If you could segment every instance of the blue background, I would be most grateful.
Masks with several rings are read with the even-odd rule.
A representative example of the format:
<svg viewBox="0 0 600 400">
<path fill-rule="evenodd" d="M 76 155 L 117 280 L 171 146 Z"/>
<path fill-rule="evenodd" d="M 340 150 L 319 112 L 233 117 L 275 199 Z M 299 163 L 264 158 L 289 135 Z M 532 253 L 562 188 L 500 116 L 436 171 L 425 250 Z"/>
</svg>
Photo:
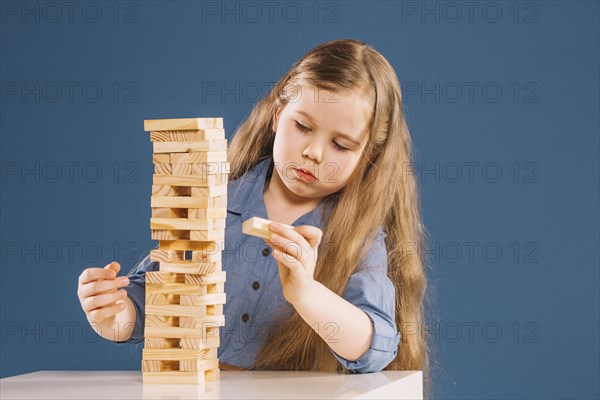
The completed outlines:
<svg viewBox="0 0 600 400">
<path fill-rule="evenodd" d="M 427 334 L 436 348 L 438 365 L 434 372 L 437 398 L 599 398 L 599 5 L 596 1 L 479 2 L 470 19 L 465 3 L 373 1 L 279 3 L 270 19 L 265 3 L 175 1 L 83 2 L 70 13 L 63 3 L 1 2 L 1 157 L 2 165 L 1 218 L 2 265 L 1 270 L 1 377 L 41 370 L 140 369 L 142 346 L 117 346 L 97 336 L 88 326 L 76 294 L 78 277 L 83 269 L 119 259 L 124 274 L 155 244 L 150 238 L 151 141 L 143 128 L 143 119 L 209 116 L 223 116 L 228 138 L 257 101 L 307 50 L 324 41 L 346 37 L 361 39 L 374 46 L 392 63 L 403 85 L 406 113 L 421 172 L 421 181 L 424 221 L 430 233 L 431 259 L 428 271 L 436 307 Z"/>
</svg>

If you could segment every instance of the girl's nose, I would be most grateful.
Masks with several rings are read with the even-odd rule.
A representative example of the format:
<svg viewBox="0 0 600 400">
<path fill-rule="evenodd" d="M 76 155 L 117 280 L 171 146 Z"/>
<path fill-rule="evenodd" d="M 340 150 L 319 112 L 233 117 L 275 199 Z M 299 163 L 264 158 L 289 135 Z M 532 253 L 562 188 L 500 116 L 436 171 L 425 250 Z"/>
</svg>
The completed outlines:
<svg viewBox="0 0 600 400">
<path fill-rule="evenodd" d="M 312 142 L 307 145 L 304 150 L 303 153 L 304 156 L 308 157 L 313 160 L 317 163 L 321 163 L 322 159 L 322 148 L 318 143 Z"/>
</svg>

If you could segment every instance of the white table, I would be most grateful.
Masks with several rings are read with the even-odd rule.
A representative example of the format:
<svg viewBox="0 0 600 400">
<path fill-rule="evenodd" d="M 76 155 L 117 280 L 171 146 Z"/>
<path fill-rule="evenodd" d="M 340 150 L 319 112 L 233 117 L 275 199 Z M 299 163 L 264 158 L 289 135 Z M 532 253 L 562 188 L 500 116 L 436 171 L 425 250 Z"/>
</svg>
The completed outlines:
<svg viewBox="0 0 600 400">
<path fill-rule="evenodd" d="M 313 372 L 279 371 L 220 371 L 220 381 L 207 382 L 203 385 L 143 385 L 141 371 L 41 371 L 0 379 L 0 400 L 23 399 L 194 399 L 198 398 L 215 399 L 408 399 L 422 399 L 422 371 L 385 371 L 374 373 L 349 375 Z"/>
</svg>

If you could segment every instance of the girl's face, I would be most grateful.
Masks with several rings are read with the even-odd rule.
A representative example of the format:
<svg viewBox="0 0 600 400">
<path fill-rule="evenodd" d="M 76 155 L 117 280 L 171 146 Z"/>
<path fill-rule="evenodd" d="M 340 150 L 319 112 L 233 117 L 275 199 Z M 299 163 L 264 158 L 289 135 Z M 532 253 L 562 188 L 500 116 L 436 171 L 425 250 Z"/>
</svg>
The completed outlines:
<svg viewBox="0 0 600 400">
<path fill-rule="evenodd" d="M 367 101 L 354 92 L 333 92 L 301 86 L 286 106 L 277 110 L 274 116 L 273 123 L 275 134 L 273 153 L 274 166 L 281 180 L 287 189 L 299 196 L 309 198 L 321 198 L 338 191 L 346 186 L 367 142 L 369 125 L 372 110 Z M 298 173 L 296 169 L 304 169 L 310 171 L 314 179 Z"/>
</svg>

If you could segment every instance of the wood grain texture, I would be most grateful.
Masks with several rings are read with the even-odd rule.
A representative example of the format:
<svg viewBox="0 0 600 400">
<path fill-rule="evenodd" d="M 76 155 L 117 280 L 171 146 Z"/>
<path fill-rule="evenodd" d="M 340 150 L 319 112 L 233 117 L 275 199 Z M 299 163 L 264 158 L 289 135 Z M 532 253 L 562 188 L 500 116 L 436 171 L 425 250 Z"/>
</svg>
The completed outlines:
<svg viewBox="0 0 600 400">
<path fill-rule="evenodd" d="M 150 131 L 150 139 L 152 142 L 175 141 L 179 141 L 183 142 L 188 141 L 203 141 L 225 139 L 225 130 L 221 128 L 190 130 L 168 130 Z"/>
<path fill-rule="evenodd" d="M 184 262 L 171 263 L 161 262 L 159 267 L 161 272 L 171 273 L 188 274 L 203 274 L 201 275 L 210 274 L 217 272 L 222 271 L 222 264 L 219 260 L 215 262 L 205 263 L 182 263 Z"/>
<path fill-rule="evenodd" d="M 223 129 L 223 118 L 208 117 L 210 118 L 189 118 L 167 119 L 158 119 L 144 120 L 144 130 L 148 132 L 151 131 L 180 130 L 193 130 L 216 129 Z"/>
<path fill-rule="evenodd" d="M 269 229 L 270 220 L 257 217 L 253 217 L 243 222 L 242 227 L 242 232 L 247 234 L 265 239 L 269 239 L 271 235 L 271 231 Z M 291 229 L 295 227 L 285 224 L 280 224 Z"/>
<path fill-rule="evenodd" d="M 200 163 L 211 163 L 228 162 L 227 151 L 213 151 L 209 152 L 203 151 L 193 151 L 195 152 L 179 153 L 170 153 L 170 162 L 173 163 L 197 164 Z"/>
<path fill-rule="evenodd" d="M 227 189 L 228 175 L 222 174 L 200 176 L 202 175 L 159 175 L 153 174 L 153 184 L 156 185 L 182 186 L 199 187 L 214 187 L 223 186 Z M 223 195 L 227 195 L 226 189 Z"/>
<path fill-rule="evenodd" d="M 204 254 L 209 255 L 216 254 L 217 252 L 225 250 L 225 246 L 224 242 L 220 243 L 216 243 L 215 241 L 204 241 L 182 240 L 166 241 L 159 241 L 159 250 L 188 250 L 200 252 Z M 197 253 L 198 255 L 201 253 Z"/>
<path fill-rule="evenodd" d="M 185 260 L 185 251 L 181 250 L 150 250 L 150 261 L 160 262 L 164 261 L 165 262 L 170 262 L 181 261 Z"/>
<path fill-rule="evenodd" d="M 168 153 L 179 153 L 202 152 L 218 152 L 221 154 L 227 151 L 227 139 L 218 139 L 220 140 L 198 141 L 194 141 L 180 142 L 176 141 L 170 142 L 153 142 L 153 154 Z"/>
<path fill-rule="evenodd" d="M 150 225 L 151 229 L 183 230 L 200 230 L 213 231 L 213 219 L 202 219 L 180 218 L 156 218 L 152 217 L 150 221 Z M 187 215 L 187 209 L 186 212 Z"/>
</svg>

